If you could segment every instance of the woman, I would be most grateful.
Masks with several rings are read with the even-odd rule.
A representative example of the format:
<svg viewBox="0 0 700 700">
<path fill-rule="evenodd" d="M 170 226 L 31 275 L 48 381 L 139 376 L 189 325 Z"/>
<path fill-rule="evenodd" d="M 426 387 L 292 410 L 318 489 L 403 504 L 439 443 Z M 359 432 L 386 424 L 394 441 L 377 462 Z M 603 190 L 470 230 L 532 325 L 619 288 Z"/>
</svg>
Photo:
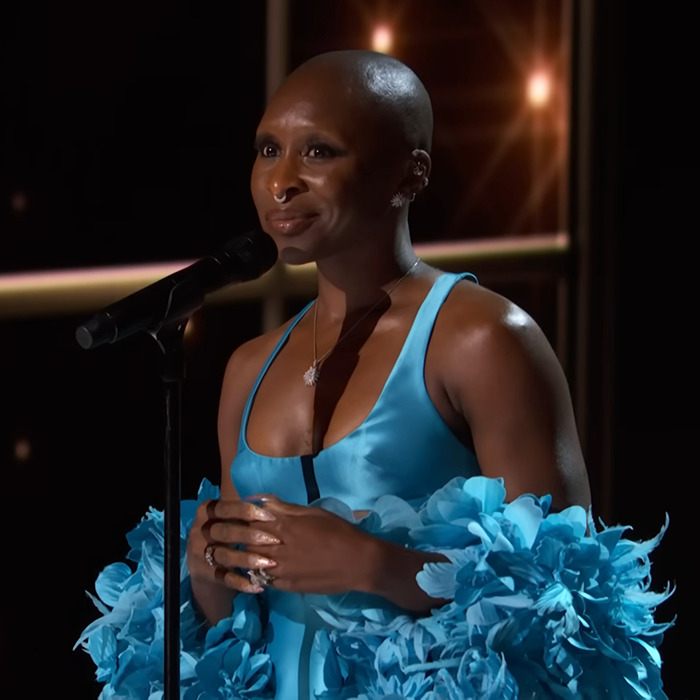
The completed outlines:
<svg viewBox="0 0 700 700">
<path fill-rule="evenodd" d="M 407 66 L 386 55 L 363 51 L 335 51 L 315 57 L 295 70 L 271 99 L 258 126 L 251 189 L 262 227 L 274 240 L 283 263 L 317 263 L 318 297 L 281 327 L 243 344 L 230 357 L 223 381 L 218 422 L 222 482 L 213 499 L 202 493 L 188 536 L 186 557 L 193 607 L 211 629 L 184 682 L 219 697 L 429 697 L 477 697 L 583 697 L 586 661 L 571 661 L 576 613 L 557 578 L 542 587 L 539 570 L 529 578 L 557 600 L 552 605 L 525 593 L 523 568 L 493 554 L 487 569 L 506 568 L 483 585 L 485 591 L 498 579 L 498 596 L 465 604 L 466 570 L 473 570 L 474 541 L 459 539 L 510 514 L 489 547 L 502 538 L 521 541 L 529 526 L 512 513 L 519 509 L 563 532 L 581 550 L 590 491 L 566 380 L 552 348 L 533 319 L 507 299 L 483 287 L 470 276 L 446 274 L 419 261 L 410 243 L 408 205 L 430 183 L 432 111 L 426 88 Z M 646 628 L 649 659 L 620 652 L 626 671 L 618 671 L 619 697 L 632 697 L 633 682 L 663 698 L 651 650 L 660 630 L 650 620 Z M 484 494 L 476 513 L 439 523 L 448 529 L 435 536 L 435 513 L 458 492 L 456 504 L 474 498 L 473 488 Z M 532 634 L 548 605 L 553 616 L 541 630 L 566 627 L 554 640 Z M 506 596 L 512 609 L 529 610 L 514 632 L 515 614 L 492 612 Z M 590 688 L 602 683 L 606 671 L 587 675 Z M 381 652 L 391 647 L 391 662 Z"/>
</svg>

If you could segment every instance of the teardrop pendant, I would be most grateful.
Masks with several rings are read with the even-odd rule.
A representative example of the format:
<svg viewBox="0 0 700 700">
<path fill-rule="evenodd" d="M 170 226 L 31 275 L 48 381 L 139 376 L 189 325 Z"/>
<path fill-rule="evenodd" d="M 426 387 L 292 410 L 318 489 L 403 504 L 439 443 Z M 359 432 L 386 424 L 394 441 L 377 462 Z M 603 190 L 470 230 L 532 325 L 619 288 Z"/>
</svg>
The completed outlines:
<svg viewBox="0 0 700 700">
<path fill-rule="evenodd" d="M 318 381 L 320 374 L 320 368 L 316 359 L 314 359 L 313 363 L 306 371 L 303 376 L 303 379 L 306 386 L 311 387 L 315 386 Z"/>
</svg>

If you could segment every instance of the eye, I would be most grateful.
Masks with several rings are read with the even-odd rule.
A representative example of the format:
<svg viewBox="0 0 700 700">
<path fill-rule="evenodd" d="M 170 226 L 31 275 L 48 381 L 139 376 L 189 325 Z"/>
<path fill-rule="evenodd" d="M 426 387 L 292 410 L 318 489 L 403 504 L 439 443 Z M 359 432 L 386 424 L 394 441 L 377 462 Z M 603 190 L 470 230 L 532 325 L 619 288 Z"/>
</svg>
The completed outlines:
<svg viewBox="0 0 700 700">
<path fill-rule="evenodd" d="M 278 157 L 280 153 L 280 149 L 277 143 L 269 139 L 265 139 L 263 140 L 257 140 L 254 144 L 254 150 L 263 158 L 273 158 Z"/>
<path fill-rule="evenodd" d="M 262 146 L 259 150 L 260 155 L 264 158 L 273 158 L 279 156 L 280 149 L 274 144 L 269 143 Z"/>
<path fill-rule="evenodd" d="M 308 145 L 302 153 L 303 157 L 314 159 L 327 159 L 336 157 L 339 155 L 339 151 L 335 148 L 327 144 L 319 142 L 315 142 Z"/>
</svg>

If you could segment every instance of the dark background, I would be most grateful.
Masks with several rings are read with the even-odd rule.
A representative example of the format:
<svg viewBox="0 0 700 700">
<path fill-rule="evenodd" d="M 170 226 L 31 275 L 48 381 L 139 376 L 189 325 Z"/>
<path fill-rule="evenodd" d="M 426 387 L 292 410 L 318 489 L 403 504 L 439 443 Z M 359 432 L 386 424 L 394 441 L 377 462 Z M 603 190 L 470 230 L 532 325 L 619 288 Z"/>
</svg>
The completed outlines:
<svg viewBox="0 0 700 700">
<path fill-rule="evenodd" d="M 2 9 L 0 187 L 4 195 L 0 236 L 0 273 L 199 257 L 254 221 L 247 188 L 252 135 L 264 98 L 264 3 L 128 2 L 113 6 L 74 0 L 66 3 L 10 2 Z M 694 105 L 695 26 L 683 4 L 599 3 L 596 61 L 594 168 L 602 177 L 594 193 L 595 220 L 614 241 L 599 264 L 600 283 L 614 287 L 614 348 L 604 360 L 614 366 L 613 521 L 632 524 L 638 538 L 655 535 L 668 511 L 672 526 L 654 557 L 654 588 L 677 584 L 677 593 L 659 612 L 660 619 L 680 618 L 662 646 L 667 694 L 672 698 L 693 698 L 689 649 L 695 613 L 690 604 L 690 567 L 696 549 L 690 501 L 698 460 L 689 443 L 698 418 L 693 255 L 697 233 L 695 205 L 700 187 L 697 165 L 697 115 Z M 91 661 L 71 645 L 95 613 L 84 594 L 104 564 L 125 556 L 124 535 L 151 505 L 162 507 L 163 399 L 157 350 L 143 337 L 86 353 L 75 345 L 74 329 L 84 318 L 59 317 L 0 320 L 0 367 L 4 368 L 0 465 L 5 522 L 4 581 L 0 666 L 6 678 L 18 677 L 17 697 L 52 697 L 51 688 L 74 699 L 97 697 Z M 253 303 L 205 310 L 198 322 L 198 343 L 188 344 L 184 404 L 183 495 L 192 495 L 203 475 L 216 479 L 215 394 L 227 353 L 258 330 L 258 307 Z M 32 441 L 31 459 L 19 463 L 12 452 L 19 437 Z M 302 22 L 306 34 L 322 38 L 311 11 Z M 14 198 L 19 191 L 27 196 L 27 208 L 19 212 Z M 447 71 L 456 58 L 447 52 L 439 57 Z M 298 23 L 306 3 L 294 3 Z M 19 672 L 27 663 L 38 675 Z"/>
<path fill-rule="evenodd" d="M 664 647 L 666 689 L 671 700 L 696 697 L 691 667 L 691 639 L 698 617 L 692 602 L 696 534 L 695 525 L 697 456 L 694 435 L 697 430 L 697 408 L 693 405 L 699 383 L 695 312 L 698 295 L 693 282 L 697 268 L 691 252 L 698 231 L 696 208 L 700 176 L 698 170 L 698 114 L 692 86 L 692 64 L 697 62 L 694 34 L 680 5 L 668 6 L 621 2 L 610 44 L 609 60 L 600 67 L 603 72 L 619 71 L 618 92 L 609 96 L 609 110 L 618 110 L 619 148 L 596 154 L 605 168 L 619 169 L 619 189 L 607 195 L 616 226 L 615 292 L 616 346 L 612 359 L 615 368 L 614 501 L 615 520 L 634 525 L 634 533 L 651 532 L 665 510 L 670 516 L 670 528 L 664 542 L 653 557 L 656 588 L 668 581 L 677 586 L 676 594 L 662 610 L 664 616 L 678 615 L 677 625 L 667 636 Z M 609 123 L 610 118 L 605 101 L 601 105 L 601 124 Z"/>
</svg>

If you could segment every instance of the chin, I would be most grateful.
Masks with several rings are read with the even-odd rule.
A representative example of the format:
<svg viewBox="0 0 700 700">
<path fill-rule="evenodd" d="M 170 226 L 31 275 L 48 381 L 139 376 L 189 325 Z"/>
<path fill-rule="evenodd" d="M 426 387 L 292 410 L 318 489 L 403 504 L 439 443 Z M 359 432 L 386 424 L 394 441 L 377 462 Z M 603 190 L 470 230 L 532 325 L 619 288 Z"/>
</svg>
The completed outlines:
<svg viewBox="0 0 700 700">
<path fill-rule="evenodd" d="M 308 251 L 294 246 L 282 244 L 278 246 L 279 254 L 279 260 L 285 264 L 294 265 L 300 265 L 315 262 L 314 256 Z"/>
</svg>

